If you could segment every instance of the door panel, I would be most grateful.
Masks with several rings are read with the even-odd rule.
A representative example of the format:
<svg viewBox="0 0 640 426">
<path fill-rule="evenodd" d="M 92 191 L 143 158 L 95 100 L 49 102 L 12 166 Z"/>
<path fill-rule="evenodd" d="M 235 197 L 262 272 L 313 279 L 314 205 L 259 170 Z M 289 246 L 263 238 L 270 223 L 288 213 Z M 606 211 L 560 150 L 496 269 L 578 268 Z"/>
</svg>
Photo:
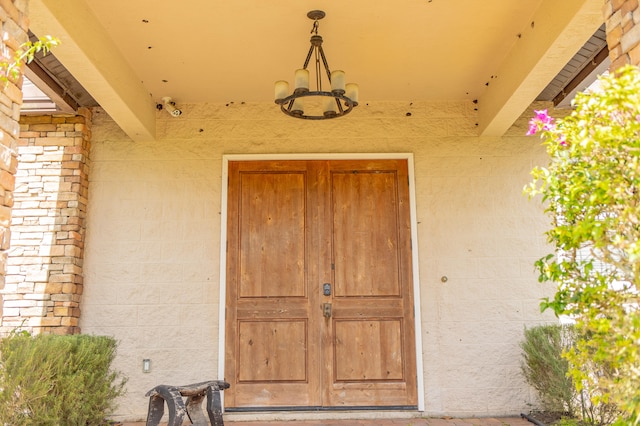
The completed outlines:
<svg viewBox="0 0 640 426">
<path fill-rule="evenodd" d="M 229 163 L 226 340 L 225 378 L 232 386 L 225 393 L 225 406 L 230 407 L 282 407 L 415 406 L 417 401 L 407 162 L 403 160 L 332 161 L 255 161 Z M 330 294 L 322 292 L 326 285 Z"/>
<path fill-rule="evenodd" d="M 335 328 L 334 364 L 335 382 L 367 382 L 403 379 L 403 358 L 401 341 L 401 321 L 397 320 L 358 321 L 354 320 L 336 320 L 334 324 Z"/>
<path fill-rule="evenodd" d="M 299 320 L 293 321 L 239 321 L 239 344 L 238 363 L 241 367 L 238 373 L 238 382 L 258 382 L 262 381 L 279 382 L 287 382 L 294 381 L 303 382 L 307 379 L 306 374 L 307 326 L 307 321 Z"/>
<path fill-rule="evenodd" d="M 239 214 L 240 222 L 240 266 L 239 297 L 281 297 L 304 296 L 306 291 L 304 274 L 305 236 L 304 230 L 305 224 L 305 175 L 301 173 L 246 173 L 241 175 L 241 201 Z M 287 190 L 277 190 L 283 187 Z"/>
<path fill-rule="evenodd" d="M 400 295 L 398 255 L 397 196 L 395 188 L 397 177 L 394 172 L 367 171 L 361 172 L 353 171 L 336 171 L 332 172 L 333 220 L 333 250 L 335 269 L 335 297 L 352 296 L 361 296 Z"/>
</svg>

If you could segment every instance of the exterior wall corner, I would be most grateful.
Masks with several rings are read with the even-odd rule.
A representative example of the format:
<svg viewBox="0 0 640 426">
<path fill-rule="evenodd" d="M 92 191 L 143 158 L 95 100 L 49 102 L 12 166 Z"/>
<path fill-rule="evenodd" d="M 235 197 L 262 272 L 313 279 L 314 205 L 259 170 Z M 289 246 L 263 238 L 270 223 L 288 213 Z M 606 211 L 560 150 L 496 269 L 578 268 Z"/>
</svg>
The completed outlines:
<svg viewBox="0 0 640 426">
<path fill-rule="evenodd" d="M 640 6 L 638 0 L 605 0 L 603 7 L 603 16 L 606 27 L 606 33 L 607 43 L 609 47 L 609 55 L 611 63 L 609 70 L 614 71 L 626 64 L 640 65 Z"/>
</svg>

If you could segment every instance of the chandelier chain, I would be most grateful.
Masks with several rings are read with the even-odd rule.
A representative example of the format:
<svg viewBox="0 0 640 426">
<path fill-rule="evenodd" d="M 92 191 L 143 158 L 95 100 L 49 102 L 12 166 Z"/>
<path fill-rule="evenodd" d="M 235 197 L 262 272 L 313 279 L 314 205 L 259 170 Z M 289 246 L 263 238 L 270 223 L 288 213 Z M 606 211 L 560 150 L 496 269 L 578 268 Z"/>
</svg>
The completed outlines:
<svg viewBox="0 0 640 426">
<path fill-rule="evenodd" d="M 315 49 L 315 53 L 316 83 L 316 90 L 321 91 L 322 91 L 322 84 L 321 73 L 320 58 L 319 49 Z"/>
</svg>

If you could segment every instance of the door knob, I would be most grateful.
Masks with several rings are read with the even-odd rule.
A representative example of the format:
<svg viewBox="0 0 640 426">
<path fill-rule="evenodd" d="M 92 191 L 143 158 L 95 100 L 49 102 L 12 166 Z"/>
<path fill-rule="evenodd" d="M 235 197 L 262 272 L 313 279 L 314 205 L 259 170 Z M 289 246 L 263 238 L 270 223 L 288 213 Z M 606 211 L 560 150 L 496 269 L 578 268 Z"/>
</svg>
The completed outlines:
<svg viewBox="0 0 640 426">
<path fill-rule="evenodd" d="M 332 307 L 331 303 L 324 303 L 323 306 L 323 313 L 324 317 L 329 318 L 331 317 L 332 313 Z"/>
</svg>

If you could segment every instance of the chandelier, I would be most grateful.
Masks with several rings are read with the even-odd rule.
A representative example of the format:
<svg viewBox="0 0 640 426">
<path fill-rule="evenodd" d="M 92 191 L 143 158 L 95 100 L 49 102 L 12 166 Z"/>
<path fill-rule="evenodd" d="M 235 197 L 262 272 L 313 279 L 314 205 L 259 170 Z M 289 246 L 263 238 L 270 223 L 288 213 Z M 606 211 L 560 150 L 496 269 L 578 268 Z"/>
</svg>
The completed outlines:
<svg viewBox="0 0 640 426">
<path fill-rule="evenodd" d="M 341 70 L 330 70 L 322 45 L 322 37 L 318 34 L 319 20 L 325 18 L 325 12 L 318 10 L 314 10 L 307 13 L 307 17 L 314 21 L 311 32 L 310 47 L 302 69 L 295 70 L 295 85 L 293 93 L 289 95 L 289 83 L 283 80 L 277 81 L 275 85 L 275 103 L 279 105 L 282 112 L 292 117 L 306 119 L 317 120 L 335 118 L 348 114 L 358 103 L 358 85 L 353 83 L 345 84 L 345 73 Z M 315 64 L 316 91 L 309 91 L 310 72 L 307 68 L 313 55 Z M 324 90 L 322 86 L 324 72 L 330 86 L 330 91 Z"/>
</svg>

